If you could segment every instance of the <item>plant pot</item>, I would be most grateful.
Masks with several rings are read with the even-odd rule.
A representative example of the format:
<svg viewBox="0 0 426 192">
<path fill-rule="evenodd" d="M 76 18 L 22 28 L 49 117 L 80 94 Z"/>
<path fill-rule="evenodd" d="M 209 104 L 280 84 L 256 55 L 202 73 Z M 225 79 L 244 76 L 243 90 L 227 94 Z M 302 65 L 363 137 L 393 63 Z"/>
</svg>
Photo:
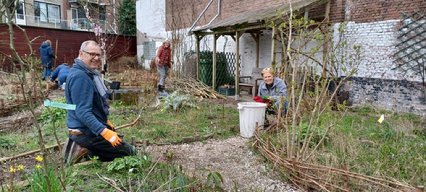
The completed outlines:
<svg viewBox="0 0 426 192">
<path fill-rule="evenodd" d="M 121 82 L 117 81 L 112 81 L 110 85 L 110 88 L 114 90 L 116 90 L 120 89 L 120 86 Z"/>
</svg>

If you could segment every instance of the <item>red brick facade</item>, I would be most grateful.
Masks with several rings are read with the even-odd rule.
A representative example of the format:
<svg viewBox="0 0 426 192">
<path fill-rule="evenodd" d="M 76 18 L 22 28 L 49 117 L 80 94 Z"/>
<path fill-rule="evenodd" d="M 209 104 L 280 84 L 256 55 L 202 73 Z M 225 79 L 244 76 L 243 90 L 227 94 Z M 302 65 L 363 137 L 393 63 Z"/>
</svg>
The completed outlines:
<svg viewBox="0 0 426 192">
<path fill-rule="evenodd" d="M 331 9 L 331 14 L 332 21 L 339 22 L 343 21 L 346 14 L 346 20 L 358 22 L 362 23 L 367 22 L 382 21 L 387 20 L 400 19 L 403 12 L 410 14 L 417 11 L 426 11 L 426 0 L 332 0 Z"/>
<path fill-rule="evenodd" d="M 166 30 L 176 29 L 181 28 L 189 28 L 208 4 L 211 0 L 166 0 L 166 24 L 167 22 Z M 246 11 L 262 9 L 273 7 L 282 4 L 282 0 L 221 0 L 221 7 L 220 14 L 216 20 L 221 20 L 229 17 L 235 15 L 239 14 Z M 214 0 L 210 6 L 205 13 L 197 23 L 196 26 L 206 25 L 216 15 L 217 11 L 218 0 Z M 174 20 L 173 22 L 172 17 Z"/>
<path fill-rule="evenodd" d="M 53 50 L 57 52 L 56 66 L 62 63 L 72 63 L 77 56 L 82 42 L 86 40 L 96 39 L 93 32 L 87 32 L 55 29 L 24 26 L 20 26 L 25 29 L 30 40 L 39 37 L 32 43 L 32 48 L 37 56 L 39 56 L 39 47 L 43 41 L 48 39 L 51 40 Z M 111 46 L 109 53 L 108 52 L 109 59 L 114 59 L 123 56 L 136 56 L 136 37 L 132 36 L 128 36 L 110 35 L 108 38 L 107 45 L 110 44 Z M 15 27 L 14 29 L 15 35 L 15 42 L 16 50 L 20 55 L 29 54 L 30 51 L 28 47 L 26 39 L 22 31 Z M 10 55 L 11 53 L 9 46 L 9 35 L 0 35 L 0 54 Z M 4 70 L 10 70 L 7 60 L 6 63 L 0 64 L 0 68 Z M 0 31 L 8 31 L 7 25 L 0 25 Z M 56 40 L 58 43 L 58 48 L 56 48 Z"/>
<path fill-rule="evenodd" d="M 426 10 L 426 0 L 331 0 L 330 17 L 332 22 L 352 21 L 359 22 L 370 22 L 397 19 L 401 18 L 401 13 L 412 13 L 416 11 L 422 11 Z M 190 27 L 202 11 L 211 0 L 166 0 L 166 19 L 167 23 L 166 30 L 181 28 L 186 28 Z M 217 19 L 221 20 L 246 11 L 262 9 L 277 6 L 285 2 L 281 0 L 221 0 L 221 11 L 219 16 Z M 213 0 L 213 2 L 200 20 L 196 25 L 197 26 L 203 25 L 209 22 L 217 13 L 217 0 Z M 323 5 L 311 10 L 309 14 L 311 18 L 318 18 L 318 15 L 322 15 L 321 10 L 325 10 Z"/>
</svg>

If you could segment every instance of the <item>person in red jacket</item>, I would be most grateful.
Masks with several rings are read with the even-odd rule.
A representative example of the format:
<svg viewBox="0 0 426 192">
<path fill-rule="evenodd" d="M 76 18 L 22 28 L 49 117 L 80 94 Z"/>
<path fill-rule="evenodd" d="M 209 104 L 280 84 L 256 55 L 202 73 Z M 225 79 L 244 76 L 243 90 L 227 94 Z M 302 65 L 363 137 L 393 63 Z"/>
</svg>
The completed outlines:
<svg viewBox="0 0 426 192">
<path fill-rule="evenodd" d="M 165 40 L 162 45 L 158 48 L 156 56 L 156 64 L 158 72 L 160 76 L 160 79 L 157 86 L 159 92 L 163 92 L 165 89 L 165 82 L 166 78 L 168 75 L 168 71 L 172 66 L 171 57 L 172 57 L 170 45 L 170 40 Z"/>
</svg>

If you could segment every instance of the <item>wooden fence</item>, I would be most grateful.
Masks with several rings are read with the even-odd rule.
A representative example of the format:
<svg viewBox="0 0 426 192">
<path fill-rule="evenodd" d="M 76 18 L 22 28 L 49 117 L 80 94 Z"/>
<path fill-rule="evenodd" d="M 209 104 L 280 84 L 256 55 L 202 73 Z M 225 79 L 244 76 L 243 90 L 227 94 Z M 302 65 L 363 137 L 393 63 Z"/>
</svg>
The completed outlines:
<svg viewBox="0 0 426 192">
<path fill-rule="evenodd" d="M 56 66 L 62 63 L 73 63 L 74 59 L 78 56 L 79 49 L 82 42 L 88 40 L 97 40 L 93 32 L 79 31 L 57 29 L 25 26 L 21 26 L 26 32 L 30 40 L 35 39 L 32 44 L 32 48 L 37 56 L 39 56 L 39 48 L 42 42 L 49 39 L 52 43 L 52 47 L 53 51 L 57 51 L 57 58 L 54 65 Z M 107 41 L 108 61 L 113 60 L 122 56 L 136 56 L 136 36 L 108 35 Z M 8 26 L 4 24 L 0 24 L 0 58 L 4 58 L 11 54 L 9 46 L 9 33 Z M 29 54 L 30 50 L 24 33 L 16 27 L 14 27 L 15 44 L 17 52 L 21 55 Z M 7 59 L 0 59 L 0 70 L 7 71 L 11 71 L 11 62 Z"/>
</svg>

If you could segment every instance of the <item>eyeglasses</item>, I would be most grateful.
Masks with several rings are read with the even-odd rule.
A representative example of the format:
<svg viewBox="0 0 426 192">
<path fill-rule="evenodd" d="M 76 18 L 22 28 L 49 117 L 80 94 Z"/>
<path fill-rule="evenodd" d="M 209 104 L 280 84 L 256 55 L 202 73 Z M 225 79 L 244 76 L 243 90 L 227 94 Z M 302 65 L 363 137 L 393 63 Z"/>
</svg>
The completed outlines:
<svg viewBox="0 0 426 192">
<path fill-rule="evenodd" d="M 101 54 L 90 52 L 83 50 L 81 51 L 83 52 L 90 55 L 92 58 L 98 57 L 99 59 L 101 56 Z"/>
</svg>

